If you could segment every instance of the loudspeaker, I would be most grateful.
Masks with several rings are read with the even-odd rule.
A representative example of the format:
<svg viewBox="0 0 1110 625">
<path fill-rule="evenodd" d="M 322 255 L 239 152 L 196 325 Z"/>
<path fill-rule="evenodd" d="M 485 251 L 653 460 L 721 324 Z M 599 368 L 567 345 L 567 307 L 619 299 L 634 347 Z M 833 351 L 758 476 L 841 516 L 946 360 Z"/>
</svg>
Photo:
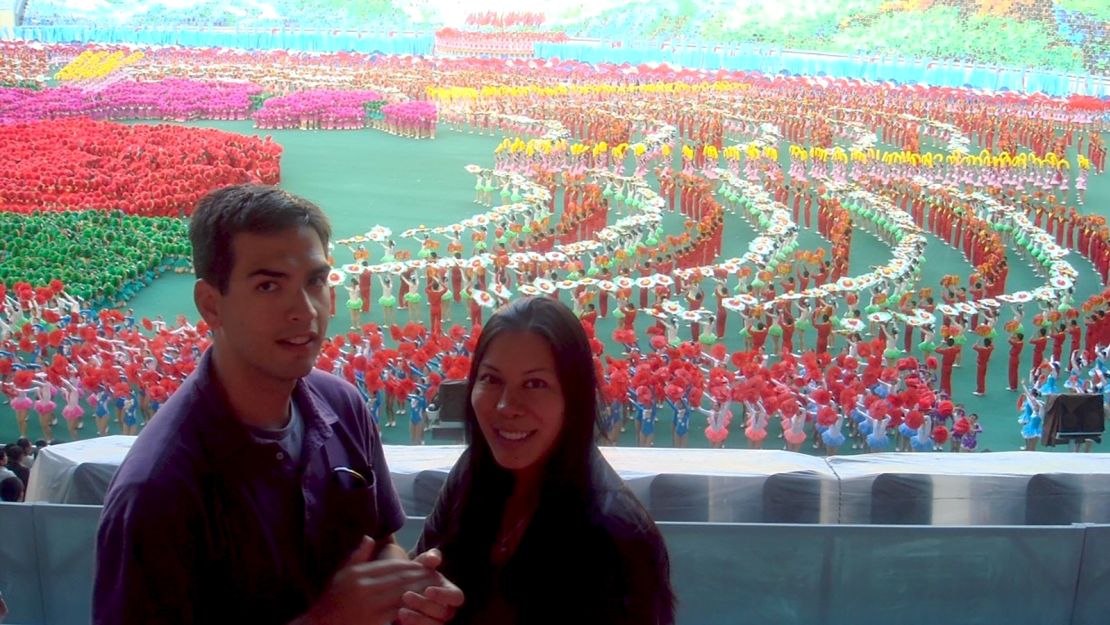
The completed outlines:
<svg viewBox="0 0 1110 625">
<path fill-rule="evenodd" d="M 708 506 L 709 500 L 709 476 L 678 474 L 659 474 L 651 482 L 649 492 L 649 511 L 655 521 L 672 522 L 707 522 L 709 514 Z"/>
<path fill-rule="evenodd" d="M 1045 403 L 1044 420 L 1045 443 L 1051 445 L 1057 441 L 1068 441 L 1076 439 L 1091 439 L 1100 441 L 1105 428 L 1105 417 L 1103 405 L 1103 398 L 1101 394 L 1055 394 L 1049 396 Z"/>
<path fill-rule="evenodd" d="M 933 507 L 933 484 L 930 476 L 917 474 L 883 474 L 876 477 L 872 485 L 871 504 L 871 523 L 876 524 L 903 525 L 932 525 Z"/>
<path fill-rule="evenodd" d="M 414 507 L 408 512 L 413 516 L 427 516 L 432 510 L 448 474 L 441 471 L 425 470 L 417 474 L 413 484 L 413 495 Z"/>
<path fill-rule="evenodd" d="M 440 386 L 437 394 L 433 402 L 437 408 L 436 418 L 428 428 L 428 432 L 433 442 L 442 443 L 463 443 L 465 439 L 465 402 L 469 400 L 466 395 L 466 381 L 461 380 L 443 382 Z"/>
<path fill-rule="evenodd" d="M 466 384 L 464 380 L 442 382 L 434 401 L 439 407 L 439 423 L 454 423 L 463 424 L 465 417 Z"/>
<path fill-rule="evenodd" d="M 763 488 L 764 523 L 811 524 L 820 523 L 822 480 L 820 475 L 811 471 L 797 471 L 774 474 L 768 477 Z"/>
</svg>

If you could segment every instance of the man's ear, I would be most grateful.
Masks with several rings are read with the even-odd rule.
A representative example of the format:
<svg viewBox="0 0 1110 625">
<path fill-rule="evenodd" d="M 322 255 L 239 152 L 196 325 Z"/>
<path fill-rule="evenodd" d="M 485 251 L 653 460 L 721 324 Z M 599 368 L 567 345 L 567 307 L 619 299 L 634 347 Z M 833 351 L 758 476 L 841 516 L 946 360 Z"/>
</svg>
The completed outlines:
<svg viewBox="0 0 1110 625">
<path fill-rule="evenodd" d="M 215 331 L 221 327 L 220 311 L 220 303 L 223 296 L 214 285 L 203 279 L 197 279 L 194 285 L 194 301 L 196 308 L 210 328 Z"/>
</svg>

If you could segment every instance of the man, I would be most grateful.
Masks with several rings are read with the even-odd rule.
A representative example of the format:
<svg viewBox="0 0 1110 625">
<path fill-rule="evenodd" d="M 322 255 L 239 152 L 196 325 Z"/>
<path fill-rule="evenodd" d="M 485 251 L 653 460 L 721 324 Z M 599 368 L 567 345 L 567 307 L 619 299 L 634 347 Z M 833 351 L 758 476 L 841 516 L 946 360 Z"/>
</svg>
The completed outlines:
<svg viewBox="0 0 1110 625">
<path fill-rule="evenodd" d="M 24 452 L 22 463 L 23 466 L 30 470 L 36 457 L 38 449 L 33 445 L 29 439 L 25 437 L 17 439 L 16 444 L 22 448 Z M 42 447 L 46 447 L 45 443 Z"/>
<path fill-rule="evenodd" d="M 443 334 L 442 330 L 443 310 L 443 299 L 448 290 L 441 283 L 437 277 L 433 277 L 428 280 L 425 292 L 429 304 L 430 326 L 430 331 L 433 336 L 439 336 Z"/>
<path fill-rule="evenodd" d="M 936 353 L 942 355 L 940 383 L 940 389 L 949 399 L 952 395 L 952 389 L 951 382 L 953 369 L 961 351 L 961 346 L 955 343 L 953 338 L 949 337 L 946 340 L 944 345 L 935 349 Z"/>
<path fill-rule="evenodd" d="M 7 467 L 8 463 L 8 458 L 6 448 L 6 446 L 0 446 L 0 481 L 10 477 L 15 477 L 18 479 L 14 472 L 13 472 Z"/>
<path fill-rule="evenodd" d="M 6 446 L 5 448 L 7 459 L 7 463 L 6 468 L 22 481 L 24 489 L 26 489 L 29 481 L 30 473 L 29 469 L 23 464 L 24 456 L 24 449 L 19 445 L 14 443 Z"/>
<path fill-rule="evenodd" d="M 374 277 L 366 260 L 360 262 L 361 269 L 358 276 L 358 287 L 360 296 L 362 300 L 361 313 L 369 313 L 371 309 L 372 285 Z"/>
<path fill-rule="evenodd" d="M 984 337 L 981 343 L 973 346 L 977 354 L 976 390 L 972 393 L 977 396 L 981 396 L 985 395 L 985 391 L 986 373 L 990 357 L 994 349 L 992 341 L 989 337 Z"/>
<path fill-rule="evenodd" d="M 1034 349 L 1032 361 L 1032 368 L 1035 370 L 1039 368 L 1043 362 L 1045 353 L 1049 339 L 1047 335 L 1047 328 L 1041 327 L 1037 336 L 1028 342 L 1033 345 Z"/>
<path fill-rule="evenodd" d="M 1024 334 L 1019 332 L 1011 336 L 1009 340 L 1010 348 L 1008 367 L 1008 385 L 1007 390 L 1012 391 L 1017 391 L 1019 382 L 1019 374 L 1020 356 L 1024 346 Z"/>
<path fill-rule="evenodd" d="M 830 337 L 832 329 L 832 324 L 827 314 L 822 314 L 820 321 L 813 324 L 817 332 L 816 352 L 820 354 L 828 352 L 830 347 Z"/>
<path fill-rule="evenodd" d="M 313 370 L 328 325 L 327 247 L 331 225 L 317 206 L 273 187 L 243 185 L 216 190 L 201 201 L 189 225 L 195 271 L 194 302 L 212 332 L 212 345 L 190 377 L 164 405 L 133 446 L 109 488 L 98 534 L 93 620 L 96 624 L 167 623 L 366 623 L 446 621 L 462 600 L 461 592 L 437 573 L 439 553 L 429 551 L 410 563 L 392 537 L 404 520 L 384 459 L 379 435 L 356 389 L 335 376 Z"/>
<path fill-rule="evenodd" d="M 17 503 L 24 500 L 25 487 L 23 482 L 9 472 L 10 477 L 0 477 L 0 502 Z"/>
</svg>

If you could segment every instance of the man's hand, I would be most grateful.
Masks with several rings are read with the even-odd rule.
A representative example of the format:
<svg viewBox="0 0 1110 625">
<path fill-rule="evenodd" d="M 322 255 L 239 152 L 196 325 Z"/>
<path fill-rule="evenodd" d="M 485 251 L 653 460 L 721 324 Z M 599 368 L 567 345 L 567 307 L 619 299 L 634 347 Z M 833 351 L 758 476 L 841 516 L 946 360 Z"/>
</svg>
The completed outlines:
<svg viewBox="0 0 1110 625">
<path fill-rule="evenodd" d="M 303 617 L 295 621 L 293 625 L 346 625 L 353 622 L 362 625 L 385 625 L 397 619 L 406 593 L 424 593 L 431 587 L 442 583 L 442 576 L 420 562 L 401 560 L 372 560 L 375 549 L 375 540 L 365 536 L 362 542 L 335 575 L 325 592 Z"/>
<path fill-rule="evenodd" d="M 436 571 L 442 563 L 442 554 L 435 548 L 417 556 L 413 562 L 419 563 L 429 571 L 436 572 L 438 583 L 429 587 L 421 593 L 413 591 L 406 592 L 403 597 L 403 606 L 398 613 L 398 621 L 403 625 L 438 625 L 446 622 L 453 618 L 457 609 L 464 602 L 464 595 L 459 588 Z"/>
</svg>

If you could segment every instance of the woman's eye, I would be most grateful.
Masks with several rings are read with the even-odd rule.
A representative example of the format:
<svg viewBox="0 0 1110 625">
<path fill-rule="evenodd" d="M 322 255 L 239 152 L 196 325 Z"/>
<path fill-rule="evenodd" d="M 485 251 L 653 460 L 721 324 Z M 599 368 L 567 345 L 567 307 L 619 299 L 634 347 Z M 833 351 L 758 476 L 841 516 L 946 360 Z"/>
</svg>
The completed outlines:
<svg viewBox="0 0 1110 625">
<path fill-rule="evenodd" d="M 490 384 L 495 383 L 498 381 L 496 377 L 489 373 L 483 373 L 479 374 L 478 381 L 484 383 Z"/>
<path fill-rule="evenodd" d="M 545 380 L 537 378 L 526 380 L 525 384 L 525 388 L 533 389 L 540 388 L 547 388 L 549 385 Z"/>
</svg>

